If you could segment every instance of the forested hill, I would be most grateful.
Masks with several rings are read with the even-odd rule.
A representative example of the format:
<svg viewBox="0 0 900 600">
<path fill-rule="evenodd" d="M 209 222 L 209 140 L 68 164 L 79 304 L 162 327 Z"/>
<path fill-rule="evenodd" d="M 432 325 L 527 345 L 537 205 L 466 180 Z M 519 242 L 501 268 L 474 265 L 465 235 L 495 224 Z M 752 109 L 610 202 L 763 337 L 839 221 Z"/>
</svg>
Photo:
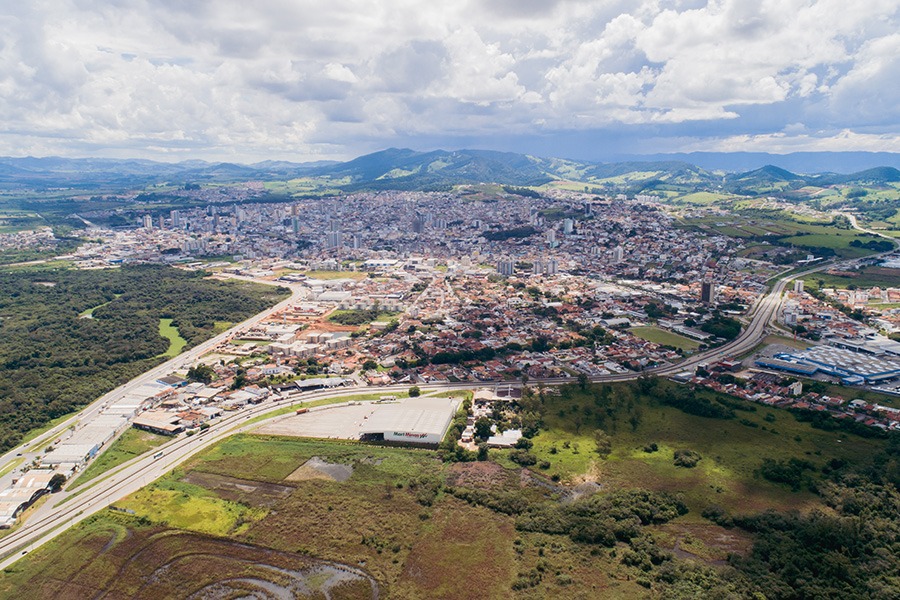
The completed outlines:
<svg viewBox="0 0 900 600">
<path fill-rule="evenodd" d="M 168 267 L 147 265 L 111 270 L 83 271 L 71 270 L 0 272 L 0 452 L 15 446 L 26 432 L 87 404 L 117 386 L 164 361 L 169 341 L 159 335 L 160 319 L 170 318 L 190 347 L 214 335 L 217 324 L 239 322 L 287 297 L 287 289 L 206 279 L 201 272 L 191 273 Z"/>
<path fill-rule="evenodd" d="M 614 183 L 651 189 L 661 185 L 681 185 L 711 190 L 744 191 L 758 185 L 784 182 L 817 184 L 896 181 L 900 153 L 806 153 L 801 155 L 743 154 L 740 161 L 726 153 L 635 156 L 626 161 L 601 162 L 472 149 L 419 151 L 402 148 L 389 148 L 344 162 L 297 163 L 282 161 L 266 161 L 253 164 L 213 163 L 196 160 L 172 163 L 137 160 L 0 157 L 0 189 L 64 189 L 105 190 L 139 189 L 155 184 L 191 185 L 251 181 L 286 181 L 299 178 L 331 190 L 386 189 L 418 190 L 474 183 L 492 183 L 533 186 L 559 180 L 595 185 Z"/>
</svg>

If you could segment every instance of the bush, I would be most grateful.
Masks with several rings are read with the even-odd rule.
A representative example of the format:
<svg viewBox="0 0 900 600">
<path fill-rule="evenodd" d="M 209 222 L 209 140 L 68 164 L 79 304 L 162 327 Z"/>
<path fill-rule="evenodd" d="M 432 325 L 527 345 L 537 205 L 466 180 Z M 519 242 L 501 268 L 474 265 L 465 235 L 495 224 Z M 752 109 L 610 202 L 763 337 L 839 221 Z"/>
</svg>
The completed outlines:
<svg viewBox="0 0 900 600">
<path fill-rule="evenodd" d="M 703 510 L 701 514 L 703 518 L 723 527 L 730 528 L 734 526 L 734 520 L 725 509 L 717 505 L 710 505 Z"/>
<path fill-rule="evenodd" d="M 514 450 L 510 455 L 511 460 L 523 466 L 529 466 L 534 465 L 538 462 L 536 456 L 526 450 Z"/>
<path fill-rule="evenodd" d="M 526 450 L 530 450 L 533 446 L 533 441 L 527 438 L 523 437 L 518 439 L 515 445 L 515 448 L 520 449 Z"/>
<path fill-rule="evenodd" d="M 702 458 L 700 454 L 695 451 L 687 449 L 682 449 L 674 451 L 674 462 L 675 466 L 687 468 L 694 468 Z"/>
<path fill-rule="evenodd" d="M 771 459 L 765 458 L 757 472 L 763 478 L 772 482 L 788 484 L 794 492 L 799 490 L 805 478 L 804 475 L 806 471 L 815 471 L 814 465 L 808 461 L 795 458 L 791 458 L 785 461 L 778 461 Z"/>
</svg>

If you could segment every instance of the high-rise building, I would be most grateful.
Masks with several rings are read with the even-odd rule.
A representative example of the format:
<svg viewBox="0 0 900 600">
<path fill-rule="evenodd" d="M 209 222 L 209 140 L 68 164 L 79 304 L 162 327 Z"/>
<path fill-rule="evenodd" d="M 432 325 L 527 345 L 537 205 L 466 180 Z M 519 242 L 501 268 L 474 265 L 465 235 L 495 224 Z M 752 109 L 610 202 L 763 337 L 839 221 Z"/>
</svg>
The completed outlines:
<svg viewBox="0 0 900 600">
<path fill-rule="evenodd" d="M 552 258 L 545 262 L 544 271 L 545 275 L 553 275 L 557 274 L 558 270 L 558 262 L 556 258 Z"/>
<path fill-rule="evenodd" d="M 161 213 L 158 217 L 158 226 L 160 229 L 164 229 L 165 225 L 165 221 L 164 217 Z"/>
<path fill-rule="evenodd" d="M 329 231 L 326 235 L 326 248 L 331 249 L 339 248 L 342 243 L 342 236 L 340 231 Z"/>
<path fill-rule="evenodd" d="M 504 276 L 510 276 L 514 274 L 515 268 L 515 261 L 509 260 L 502 260 L 498 262 L 497 269 L 498 273 Z"/>
<path fill-rule="evenodd" d="M 716 289 L 715 283 L 709 280 L 705 280 L 701 282 L 701 302 L 707 304 L 711 304 L 715 303 Z"/>
<path fill-rule="evenodd" d="M 564 234 L 569 235 L 573 233 L 574 229 L 574 220 L 570 218 L 566 218 L 563 222 L 563 230 Z"/>
<path fill-rule="evenodd" d="M 803 293 L 804 291 L 804 280 L 800 279 L 798 279 L 794 281 L 794 292 L 797 293 Z"/>
<path fill-rule="evenodd" d="M 554 230 L 549 230 L 547 233 L 547 242 L 552 246 L 556 244 L 556 231 Z"/>
<path fill-rule="evenodd" d="M 417 216 L 412 222 L 412 229 L 413 233 L 420 234 L 424 232 L 425 228 L 425 220 L 422 218 Z"/>
<path fill-rule="evenodd" d="M 299 232 L 300 227 L 300 223 L 299 219 L 295 216 L 291 218 L 292 231 L 294 234 L 298 234 Z"/>
<path fill-rule="evenodd" d="M 152 217 L 151 215 L 147 214 L 143 216 L 142 221 L 143 228 L 147 229 L 151 229 L 153 228 Z"/>
<path fill-rule="evenodd" d="M 173 229 L 180 229 L 182 226 L 180 211 L 176 209 L 170 210 L 170 217 Z"/>
<path fill-rule="evenodd" d="M 613 263 L 621 263 L 624 259 L 624 249 L 620 246 L 618 246 L 612 249 L 612 259 Z"/>
</svg>

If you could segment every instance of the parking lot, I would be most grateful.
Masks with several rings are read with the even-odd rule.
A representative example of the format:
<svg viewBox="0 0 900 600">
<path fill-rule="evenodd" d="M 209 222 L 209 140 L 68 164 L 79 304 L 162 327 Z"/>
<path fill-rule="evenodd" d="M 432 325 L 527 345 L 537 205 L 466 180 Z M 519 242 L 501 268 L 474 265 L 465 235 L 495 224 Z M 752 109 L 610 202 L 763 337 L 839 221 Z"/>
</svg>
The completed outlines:
<svg viewBox="0 0 900 600">
<path fill-rule="evenodd" d="M 299 415 L 292 415 L 282 418 L 261 426 L 256 432 L 263 434 L 304 437 L 343 439 L 360 439 L 360 430 L 364 422 L 375 410 L 378 405 L 367 403 L 359 405 L 343 405 L 332 408 L 315 410 Z"/>
</svg>

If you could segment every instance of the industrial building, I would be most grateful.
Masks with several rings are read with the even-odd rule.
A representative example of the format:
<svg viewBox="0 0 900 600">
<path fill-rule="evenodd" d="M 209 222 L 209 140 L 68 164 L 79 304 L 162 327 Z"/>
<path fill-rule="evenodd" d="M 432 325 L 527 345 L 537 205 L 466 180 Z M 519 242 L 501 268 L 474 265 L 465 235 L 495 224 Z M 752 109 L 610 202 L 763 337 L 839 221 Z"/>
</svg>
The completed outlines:
<svg viewBox="0 0 900 600">
<path fill-rule="evenodd" d="M 383 441 L 427 445 L 437 445 L 443 439 L 460 404 L 460 399 L 436 398 L 416 398 L 406 400 L 401 403 L 378 405 L 372 413 L 368 416 L 360 429 L 361 439 L 365 441 Z"/>
<path fill-rule="evenodd" d="M 878 383 L 900 377 L 900 359 L 885 354 L 880 356 L 833 346 L 817 346 L 801 352 L 776 354 L 774 359 L 761 359 L 756 361 L 757 365 L 808 376 L 818 372 L 840 378 L 846 384 Z"/>
<path fill-rule="evenodd" d="M 12 486 L 0 492 L 0 529 L 10 528 L 15 522 L 19 514 L 39 498 L 50 491 L 49 486 L 55 471 L 47 469 L 32 469 L 15 480 Z"/>
</svg>

